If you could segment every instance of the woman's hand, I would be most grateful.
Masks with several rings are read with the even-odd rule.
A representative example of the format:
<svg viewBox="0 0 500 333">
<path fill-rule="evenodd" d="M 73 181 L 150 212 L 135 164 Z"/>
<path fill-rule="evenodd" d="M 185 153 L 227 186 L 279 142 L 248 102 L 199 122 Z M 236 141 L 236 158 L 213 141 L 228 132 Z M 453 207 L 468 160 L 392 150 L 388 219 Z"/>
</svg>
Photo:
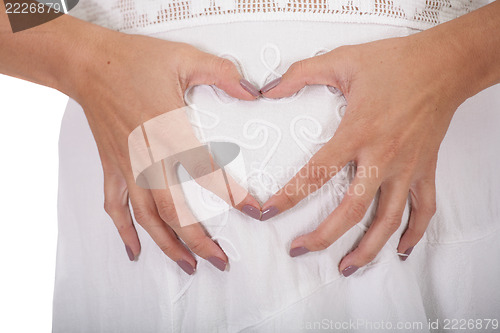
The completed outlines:
<svg viewBox="0 0 500 333">
<path fill-rule="evenodd" d="M 234 64 L 227 60 L 200 51 L 186 44 L 165 41 L 142 36 L 125 35 L 109 31 L 110 36 L 96 37 L 101 43 L 95 52 L 91 53 L 79 72 L 78 82 L 70 93 L 83 107 L 98 147 L 104 173 L 105 210 L 112 218 L 125 244 L 130 259 L 134 260 L 140 252 L 140 245 L 128 205 L 130 199 L 136 220 L 151 236 L 158 246 L 188 274 L 194 273 L 196 260 L 179 238 L 196 254 L 208 260 L 218 268 L 224 270 L 228 260 L 222 249 L 209 238 L 200 224 L 196 223 L 181 227 L 171 192 L 167 189 L 146 189 L 138 187 L 132 174 L 128 143 L 129 133 L 146 121 L 170 111 L 181 108 L 185 105 L 183 98 L 185 90 L 190 86 L 203 84 L 216 85 L 235 98 L 250 100 L 257 98 L 240 85 L 241 77 Z M 182 151 L 186 140 L 192 143 L 196 140 L 188 127 L 171 131 L 166 145 L 174 147 L 177 151 Z M 242 202 L 237 203 L 236 208 L 248 212 L 260 212 L 260 205 L 248 194 Z"/>
<path fill-rule="evenodd" d="M 290 67 L 276 87 L 264 93 L 265 97 L 274 98 L 289 96 L 307 85 L 314 84 L 329 85 L 342 90 L 348 104 L 344 117 L 333 138 L 318 151 L 304 167 L 277 193 L 263 205 L 263 219 L 267 219 L 292 207 L 322 186 L 351 160 L 357 164 L 357 173 L 340 205 L 314 231 L 296 238 L 291 245 L 290 255 L 295 256 L 325 249 L 363 218 L 378 191 L 380 195 L 374 221 L 356 249 L 343 258 L 338 269 L 346 276 L 372 261 L 394 232 L 399 228 L 408 197 L 411 201 L 411 213 L 408 227 L 400 240 L 397 250 L 404 260 L 423 235 L 436 209 L 435 196 L 435 173 L 438 150 L 457 107 L 465 100 L 467 93 L 462 80 L 445 50 L 429 42 L 427 35 L 418 34 L 408 37 L 387 39 L 360 45 L 340 47 L 326 54 L 297 62 Z"/>
<path fill-rule="evenodd" d="M 132 172 L 127 139 L 133 130 L 148 120 L 184 106 L 183 95 L 188 86 L 205 84 L 216 85 L 235 98 L 253 100 L 261 93 L 247 81 L 242 80 L 235 66 L 229 61 L 200 51 L 186 44 L 169 42 L 147 37 L 122 34 L 66 15 L 26 31 L 12 33 L 4 4 L 0 2 L 0 72 L 57 89 L 71 97 L 83 107 L 99 150 L 104 173 L 105 209 L 111 216 L 125 244 L 130 261 L 136 259 L 140 251 L 140 244 L 132 219 L 128 204 L 130 198 L 136 219 L 151 236 L 158 246 L 188 274 L 193 274 L 196 266 L 195 258 L 178 238 L 182 239 L 193 252 L 208 260 L 218 268 L 224 270 L 227 263 L 227 257 L 217 244 L 208 237 L 199 223 L 180 226 L 170 190 L 149 190 L 137 186 Z M 178 127 L 168 142 L 161 143 L 176 151 L 197 145 L 193 133 L 184 133 Z M 227 190 L 223 199 L 254 218 L 260 218 L 260 208 L 256 200 L 247 194 L 242 201 L 234 202 L 233 197 L 227 198 Z M 209 176 L 202 179 L 196 179 L 199 184 L 217 194 L 220 189 Z M 239 194 L 246 191 L 240 187 L 230 187 Z M 196 164 L 192 166 L 205 175 L 207 170 L 200 170 Z M 233 181 L 229 176 L 227 180 L 229 187 Z M 183 140 L 175 136 L 182 135 Z"/>
</svg>

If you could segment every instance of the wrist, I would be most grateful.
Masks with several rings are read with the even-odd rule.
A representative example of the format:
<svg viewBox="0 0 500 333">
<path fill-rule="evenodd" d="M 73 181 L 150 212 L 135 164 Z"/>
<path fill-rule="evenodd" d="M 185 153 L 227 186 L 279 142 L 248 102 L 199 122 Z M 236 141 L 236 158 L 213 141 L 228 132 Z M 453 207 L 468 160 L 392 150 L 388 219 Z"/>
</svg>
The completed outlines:
<svg viewBox="0 0 500 333">
<path fill-rule="evenodd" d="M 500 13 L 500 1 L 498 1 L 461 17 L 412 36 L 416 43 L 420 43 L 423 56 L 430 62 L 434 63 L 433 67 L 435 71 L 434 76 L 436 80 L 441 80 L 453 93 L 458 103 L 457 107 L 468 98 L 493 85 L 500 82 L 500 62 L 497 57 L 500 52 L 500 21 L 498 17 Z"/>
<path fill-rule="evenodd" d="M 63 62 L 57 71 L 56 89 L 57 89 L 74 99 L 81 104 L 85 96 L 95 89 L 96 81 L 105 68 L 112 57 L 117 51 L 118 47 L 117 42 L 123 34 L 81 21 L 82 25 L 75 25 L 73 32 L 69 34 L 71 40 L 65 44 L 66 52 L 63 53 L 61 61 Z"/>
</svg>

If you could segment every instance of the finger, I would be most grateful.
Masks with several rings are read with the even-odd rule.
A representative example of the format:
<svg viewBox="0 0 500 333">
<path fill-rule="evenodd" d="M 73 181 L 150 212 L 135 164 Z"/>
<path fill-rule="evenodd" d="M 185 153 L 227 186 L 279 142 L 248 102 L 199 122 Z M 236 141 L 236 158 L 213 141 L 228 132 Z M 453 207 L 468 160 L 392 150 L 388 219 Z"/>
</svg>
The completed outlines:
<svg viewBox="0 0 500 333">
<path fill-rule="evenodd" d="M 261 220 L 264 221 L 293 207 L 306 197 L 320 188 L 330 179 L 334 176 L 352 159 L 350 154 L 351 150 L 346 142 L 340 136 L 336 135 L 331 141 L 321 148 L 297 174 L 262 206 L 262 215 Z"/>
<path fill-rule="evenodd" d="M 377 255 L 395 231 L 400 227 L 402 218 L 408 197 L 408 193 L 409 183 L 402 181 L 398 182 L 387 182 L 383 183 L 380 189 L 380 193 L 376 215 L 373 222 L 355 250 L 344 257 L 339 266 L 340 271 L 347 277 L 352 274 L 359 268 L 373 261 Z"/>
<path fill-rule="evenodd" d="M 130 261 L 135 261 L 140 253 L 141 247 L 139 239 L 131 215 L 129 205 L 129 194 L 126 181 L 121 171 L 111 157 L 105 153 L 103 148 L 98 144 L 98 149 L 103 170 L 104 180 L 104 209 L 111 218 L 117 229 L 121 238 L 125 245 L 125 250 Z"/>
<path fill-rule="evenodd" d="M 228 258 L 221 248 L 209 237 L 200 223 L 192 224 L 191 225 L 173 228 L 177 234 L 181 238 L 191 251 L 210 262 L 214 266 L 221 271 L 225 271 L 228 263 Z"/>
<path fill-rule="evenodd" d="M 335 70 L 339 65 L 336 60 L 339 59 L 334 51 L 332 52 L 306 59 L 293 63 L 278 81 L 280 83 L 273 82 L 264 87 L 261 91 L 265 97 L 272 98 L 280 98 L 290 96 L 298 91 L 307 85 L 317 84 L 324 85 L 329 85 L 334 87 L 341 88 L 337 82 L 336 74 Z"/>
<path fill-rule="evenodd" d="M 133 223 L 128 203 L 129 196 L 125 180 L 119 173 L 104 173 L 104 193 L 105 197 L 104 208 L 107 213 L 112 219 L 125 245 L 127 255 L 131 261 L 136 260 L 140 252 L 141 247 L 137 232 Z"/>
<path fill-rule="evenodd" d="M 261 96 L 260 91 L 253 85 L 242 77 L 235 64 L 229 60 L 207 53 L 200 51 L 194 61 L 192 67 L 192 69 L 188 78 L 188 86 L 200 85 L 204 84 L 209 85 L 214 85 L 223 90 L 228 94 L 233 97 L 244 100 L 253 100 Z"/>
<path fill-rule="evenodd" d="M 375 177 L 364 177 L 356 176 L 341 203 L 314 231 L 299 237 L 294 240 L 291 245 L 290 255 L 294 257 L 312 251 L 319 251 L 327 248 L 352 227 L 363 219 L 380 185 L 379 179 Z"/>
<path fill-rule="evenodd" d="M 239 184 L 226 172 L 224 168 L 218 165 L 206 147 L 201 146 L 197 148 L 188 150 L 180 155 L 179 161 L 189 174 L 199 185 L 215 194 L 229 205 L 234 207 L 248 215 L 258 220 L 260 219 L 260 206 L 256 199 L 248 193 L 248 191 Z M 170 170 L 166 170 L 168 180 L 168 184 L 179 183 L 179 178 L 177 175 L 175 166 L 170 165 Z M 217 151 L 221 150 L 218 147 Z"/>
<path fill-rule="evenodd" d="M 166 189 L 168 183 L 171 187 L 178 187 L 181 183 L 194 180 L 200 185 L 215 194 L 230 205 L 255 218 L 260 219 L 260 204 L 221 167 L 215 162 L 219 161 L 224 166 L 238 156 L 240 147 L 230 143 L 212 142 L 206 145 L 202 145 L 197 138 L 184 110 L 178 109 L 167 113 L 144 125 L 143 129 L 138 127 L 129 137 L 129 149 L 131 157 L 131 163 L 136 170 L 135 177 L 141 176 L 139 183 L 152 189 Z M 170 139 L 173 137 L 177 138 L 174 142 Z M 150 165 L 153 160 L 158 162 Z"/>
<path fill-rule="evenodd" d="M 199 222 L 198 224 L 185 203 L 179 200 L 180 196 L 174 195 L 176 198 L 175 203 L 172 195 L 169 190 L 151 190 L 152 195 L 156 205 L 159 215 L 163 221 L 171 227 L 182 241 L 187 245 L 190 250 L 211 263 L 220 270 L 224 271 L 227 265 L 228 259 L 226 255 L 223 251 L 207 234 Z"/>
<path fill-rule="evenodd" d="M 196 267 L 196 261 L 194 257 L 186 247 L 179 240 L 174 232 L 159 216 L 152 196 L 150 192 L 131 183 L 129 187 L 131 202 L 133 207 L 133 211 L 136 221 L 143 227 L 153 240 L 167 256 L 178 264 L 183 271 L 190 275 L 194 274 Z"/>
<path fill-rule="evenodd" d="M 436 192 L 434 179 L 432 179 L 418 182 L 410 188 L 410 195 L 411 209 L 408 227 L 402 236 L 398 248 L 398 252 L 400 255 L 401 260 L 405 261 L 407 259 L 414 247 L 420 240 L 423 236 L 428 226 L 431 219 L 434 215 L 436 211 Z"/>
</svg>

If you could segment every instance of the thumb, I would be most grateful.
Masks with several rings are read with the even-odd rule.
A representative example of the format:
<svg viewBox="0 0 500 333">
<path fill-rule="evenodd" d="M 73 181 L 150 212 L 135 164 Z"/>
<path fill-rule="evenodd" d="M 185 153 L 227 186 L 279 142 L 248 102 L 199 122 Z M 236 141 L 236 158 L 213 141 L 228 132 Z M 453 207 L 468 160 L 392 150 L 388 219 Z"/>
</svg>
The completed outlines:
<svg viewBox="0 0 500 333">
<path fill-rule="evenodd" d="M 263 87 L 261 91 L 264 96 L 268 98 L 280 98 L 290 96 L 297 92 L 307 85 L 328 85 L 340 89 L 337 79 L 337 69 L 340 65 L 339 58 L 334 54 L 335 50 L 328 53 L 306 59 L 293 63 L 280 79 L 275 80 Z"/>
<path fill-rule="evenodd" d="M 199 52 L 201 53 L 194 59 L 193 66 L 188 79 L 188 87 L 196 85 L 214 85 L 223 90 L 229 95 L 236 98 L 244 100 L 253 100 L 261 96 L 260 90 L 243 78 L 234 63 L 227 59 L 203 52 Z"/>
</svg>

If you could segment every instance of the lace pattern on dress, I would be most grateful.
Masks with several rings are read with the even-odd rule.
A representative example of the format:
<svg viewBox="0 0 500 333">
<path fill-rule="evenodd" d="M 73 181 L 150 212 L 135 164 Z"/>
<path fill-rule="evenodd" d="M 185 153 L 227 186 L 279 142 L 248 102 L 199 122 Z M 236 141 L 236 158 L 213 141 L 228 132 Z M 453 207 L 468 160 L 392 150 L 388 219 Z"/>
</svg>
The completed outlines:
<svg viewBox="0 0 500 333">
<path fill-rule="evenodd" d="M 489 0 L 98 0 L 81 0 L 71 14 L 82 19 L 116 30 L 131 33 L 152 33 L 205 24 L 227 23 L 237 21 L 294 20 L 385 24 L 402 26 L 423 30 L 463 15 L 486 4 Z"/>
</svg>

